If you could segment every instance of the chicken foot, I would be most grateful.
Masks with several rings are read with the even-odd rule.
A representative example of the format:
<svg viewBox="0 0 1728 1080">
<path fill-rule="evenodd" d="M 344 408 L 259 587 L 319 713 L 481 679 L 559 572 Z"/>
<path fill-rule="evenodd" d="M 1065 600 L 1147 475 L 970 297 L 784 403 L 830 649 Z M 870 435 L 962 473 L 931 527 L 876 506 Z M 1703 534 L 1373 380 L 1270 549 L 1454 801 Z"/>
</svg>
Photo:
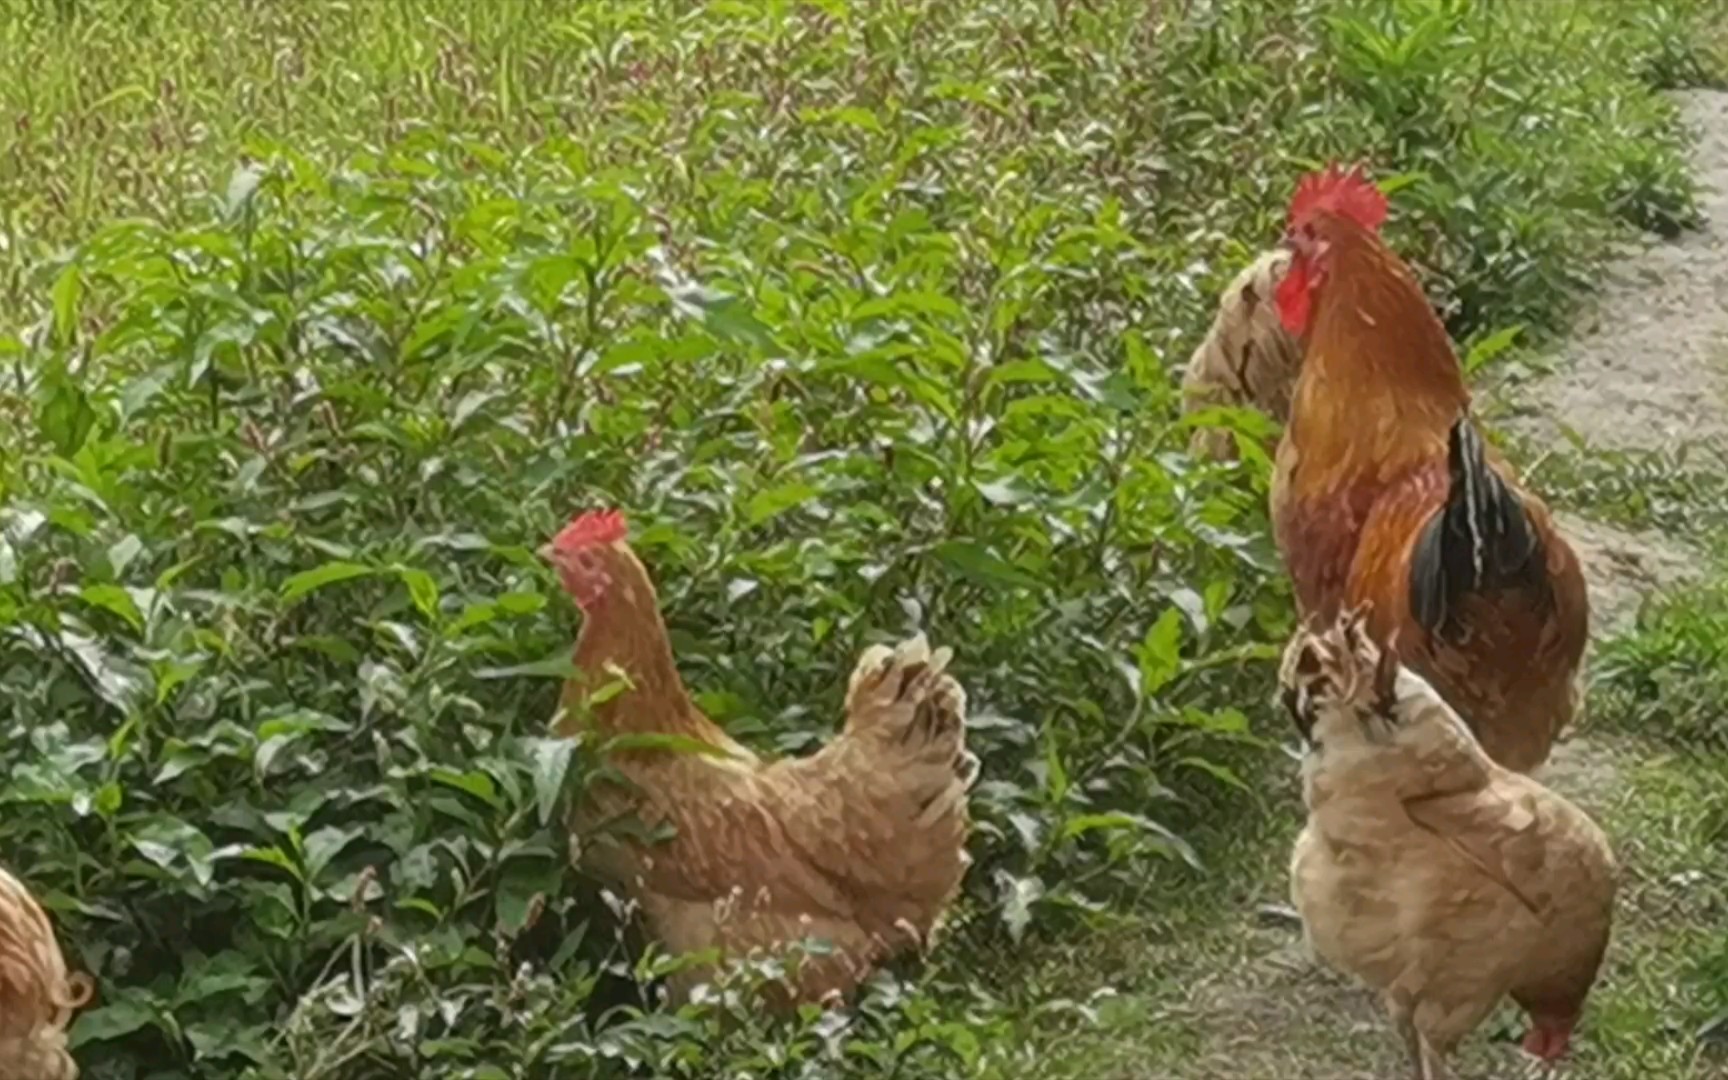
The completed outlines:
<svg viewBox="0 0 1728 1080">
<path fill-rule="evenodd" d="M 1405 1003 L 1397 1000 L 1388 995 L 1386 1005 L 1392 1025 L 1404 1042 L 1415 1069 L 1414 1080 L 1451 1080 L 1451 1074 L 1444 1062 L 1442 1055 L 1437 1052 L 1423 1035 L 1416 1024 L 1413 1010 Z"/>
</svg>

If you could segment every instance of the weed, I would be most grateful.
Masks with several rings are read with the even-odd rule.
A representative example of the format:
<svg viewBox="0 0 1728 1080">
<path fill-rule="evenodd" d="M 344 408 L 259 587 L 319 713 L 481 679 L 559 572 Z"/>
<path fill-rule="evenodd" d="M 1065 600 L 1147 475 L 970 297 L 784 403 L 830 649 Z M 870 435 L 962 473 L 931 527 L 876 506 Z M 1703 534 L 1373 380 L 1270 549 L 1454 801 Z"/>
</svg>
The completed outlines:
<svg viewBox="0 0 1728 1080">
<path fill-rule="evenodd" d="M 1720 533 L 1726 524 L 1724 513 L 1728 503 L 1728 481 L 1722 449 L 1710 443 L 1691 443 L 1659 449 L 1610 449 L 1593 447 L 1575 434 L 1566 445 L 1540 452 L 1527 443 L 1517 444 L 1529 463 L 1524 475 L 1528 483 L 1559 505 L 1586 511 L 1601 519 L 1632 529 L 1659 529 L 1667 533 L 1704 538 Z"/>
<path fill-rule="evenodd" d="M 1604 646 L 1597 664 L 1598 698 L 1603 717 L 1623 729 L 1667 740 L 1678 747 L 1728 749 L 1728 612 L 1728 582 L 1717 581 L 1667 597 L 1642 611 L 1635 631 Z"/>
</svg>

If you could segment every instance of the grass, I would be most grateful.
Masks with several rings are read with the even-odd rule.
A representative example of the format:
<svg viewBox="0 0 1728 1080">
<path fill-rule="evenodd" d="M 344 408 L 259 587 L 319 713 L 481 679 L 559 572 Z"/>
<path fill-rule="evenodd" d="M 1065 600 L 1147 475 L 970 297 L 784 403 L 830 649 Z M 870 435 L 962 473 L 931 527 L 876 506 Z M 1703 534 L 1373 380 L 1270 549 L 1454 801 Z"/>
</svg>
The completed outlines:
<svg viewBox="0 0 1728 1080">
<path fill-rule="evenodd" d="M 1050 1080 L 1124 1080 L 1153 1076 L 1175 1080 L 1218 1080 L 1244 1076 L 1306 1080 L 1369 1080 L 1402 1073 L 1406 1060 L 1372 996 L 1306 960 L 1298 930 L 1266 909 L 1285 903 L 1285 862 L 1300 821 L 1289 809 L 1298 797 L 1292 782 L 1275 786 L 1263 808 L 1240 808 L 1246 821 L 1196 841 L 1217 862 L 1208 880 L 1172 891 L 1142 917 L 1088 940 L 1056 945 L 1033 959 L 1034 982 L 1055 998 L 1072 998 L 1105 977 L 1119 993 L 1098 1006 L 1096 1022 L 1068 1016 L 1036 1028 L 1044 1064 L 1032 1074 Z M 1579 800 L 1610 831 L 1624 870 L 1613 948 L 1577 1044 L 1570 1074 L 1592 1080 L 1628 1080 L 1655 1075 L 1701 1080 L 1720 1075 L 1728 1060 L 1713 1056 L 1698 1036 L 1728 1005 L 1721 973 L 1721 929 L 1728 902 L 1728 852 L 1722 842 L 1728 757 L 1657 751 L 1649 740 L 1594 730 L 1551 771 L 1550 782 Z M 1509 1074 L 1523 1018 L 1507 1005 L 1464 1048 L 1455 1064 L 1465 1080 L 1487 1080 Z"/>
<path fill-rule="evenodd" d="M 1557 506 L 1585 511 L 1598 520 L 1632 530 L 1656 529 L 1671 535 L 1698 537 L 1719 534 L 1728 523 L 1728 486 L 1725 482 L 1721 448 L 1703 443 L 1690 443 L 1671 448 L 1647 449 L 1601 449 L 1582 443 L 1537 453 L 1529 445 L 1521 448 L 1527 464 L 1527 479 Z"/>
<path fill-rule="evenodd" d="M 1328 1076 L 1389 1061 L 1384 1032 L 1339 983 L 1258 965 L 1291 939 L 1252 910 L 1278 895 L 1294 800 L 1265 701 L 1290 602 L 1265 530 L 1265 463 L 1212 467 L 1187 459 L 1173 375 L 1209 319 L 1216 288 L 1273 235 L 1292 181 L 1320 157 L 1368 158 L 1394 196 L 1393 240 L 1416 262 L 1455 335 L 1483 350 L 1560 330 L 1615 239 L 1637 226 L 1673 233 L 1698 218 L 1675 110 L 1654 88 L 1720 74 L 1708 4 L 1231 3 L 555 4 L 29 0 L 0 30 L 0 754 L 11 778 L 0 841 L 103 990 L 72 1035 L 87 1077 L 329 1080 L 589 1077 Z M 772 1025 L 734 998 L 668 1011 L 650 992 L 662 964 L 567 858 L 558 806 L 579 795 L 592 762 L 544 732 L 574 615 L 530 550 L 573 508 L 600 500 L 629 509 L 703 708 L 753 746 L 797 753 L 828 735 L 845 672 L 864 643 L 919 626 L 958 650 L 986 778 L 975 794 L 974 866 L 949 942 L 925 964 L 900 964 L 847 1013 Z M 1646 766 L 1643 743 L 1604 741 L 1625 797 L 1603 810 L 1636 844 L 1629 942 L 1603 1009 L 1602 1069 L 1682 1066 L 1715 1007 L 1710 961 L 1675 952 L 1713 911 L 1673 871 L 1712 874 L 1703 765 Z M 1613 472 L 1578 485 L 1681 522 L 1705 474 L 1634 504 L 1642 480 Z M 1630 680 L 1666 667 L 1714 694 L 1697 634 L 1630 664 Z"/>
<path fill-rule="evenodd" d="M 1589 721 L 1545 769 L 1544 780 L 1588 809 L 1612 836 L 1623 871 L 1614 941 L 1569 1072 L 1592 1080 L 1633 1080 L 1649 1076 L 1707 1079 L 1728 1074 L 1728 708 L 1723 651 L 1728 571 L 1710 568 L 1724 536 L 1716 472 L 1699 464 L 1720 450 L 1702 443 L 1661 450 L 1596 451 L 1582 445 L 1541 456 L 1519 444 L 1527 480 L 1578 515 L 1635 529 L 1658 528 L 1669 542 L 1695 550 L 1703 585 L 1658 594 L 1645 604 L 1634 625 L 1607 635 L 1595 650 Z M 1159 1077 L 1169 1080 L 1219 1080 L 1239 1076 L 1359 1080 L 1402 1074 L 1405 1060 L 1371 995 L 1309 962 L 1295 926 L 1274 909 L 1284 905 L 1288 848 L 1301 823 L 1294 769 L 1288 769 L 1255 798 L 1216 808 L 1211 816 L 1231 823 L 1196 836 L 1195 845 L 1215 861 L 1207 878 L 1169 883 L 1160 900 L 1092 939 L 1054 944 L 1033 959 L 1034 983 L 1053 998 L 1073 998 L 1102 976 L 1118 990 L 1088 1017 L 1038 1026 L 1045 1065 L 1033 1075 L 1054 1079 Z M 1524 1021 L 1505 1005 L 1454 1063 L 1466 1080 L 1506 1076 Z"/>
</svg>

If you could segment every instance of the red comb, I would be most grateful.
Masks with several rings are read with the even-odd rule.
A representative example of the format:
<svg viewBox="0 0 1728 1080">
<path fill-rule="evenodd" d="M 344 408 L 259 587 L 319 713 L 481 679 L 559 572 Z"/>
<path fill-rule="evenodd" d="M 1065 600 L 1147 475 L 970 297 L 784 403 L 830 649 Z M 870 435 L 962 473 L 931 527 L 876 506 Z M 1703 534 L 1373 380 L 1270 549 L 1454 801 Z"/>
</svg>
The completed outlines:
<svg viewBox="0 0 1728 1080">
<path fill-rule="evenodd" d="M 598 544 L 607 544 L 623 539 L 627 533 L 627 523 L 623 514 L 615 509 L 589 511 L 579 514 L 563 529 L 558 538 L 559 546 L 567 549 Z"/>
<path fill-rule="evenodd" d="M 1288 222 L 1292 226 L 1316 212 L 1324 210 L 1349 218 L 1367 230 L 1377 232 L 1387 215 L 1388 203 L 1386 196 L 1368 179 L 1364 167 L 1358 164 L 1348 171 L 1334 161 L 1325 170 L 1308 174 L 1299 183 L 1288 210 Z"/>
</svg>

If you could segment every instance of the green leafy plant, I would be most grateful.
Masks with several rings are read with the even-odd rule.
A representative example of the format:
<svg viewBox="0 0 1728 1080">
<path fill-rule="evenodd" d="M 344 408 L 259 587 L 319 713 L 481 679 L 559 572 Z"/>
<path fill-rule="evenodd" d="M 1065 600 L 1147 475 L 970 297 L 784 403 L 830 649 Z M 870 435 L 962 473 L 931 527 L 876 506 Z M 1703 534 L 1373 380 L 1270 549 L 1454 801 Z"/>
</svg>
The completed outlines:
<svg viewBox="0 0 1728 1080">
<path fill-rule="evenodd" d="M 1728 645 L 1728 594 L 1720 583 L 1666 597 L 1642 612 L 1637 630 L 1605 647 L 1594 678 L 1605 689 L 1606 714 L 1617 723 L 1666 738 L 1681 747 L 1717 751 L 1728 750 L 1728 727 L 1723 718 L 1728 692 L 1724 650 Z"/>
<path fill-rule="evenodd" d="M 291 4 L 30 3 L 0 34 L 0 282 L 0 751 L 9 767 L 5 844 L 103 990 L 72 1035 L 89 1077 L 1023 1076 L 1027 1016 L 1092 1015 L 1091 1001 L 1041 1000 L 974 974 L 1208 869 L 1187 835 L 1217 794 L 1253 791 L 1273 740 L 1254 733 L 1290 608 L 1264 520 L 1266 461 L 1217 467 L 1189 459 L 1173 376 L 1210 318 L 1217 287 L 1275 233 L 1290 182 L 1318 157 L 1367 157 L 1398 192 L 1393 237 L 1424 271 L 1476 366 L 1557 324 L 1620 227 L 1692 220 L 1676 116 L 1618 60 L 1658 54 L 1691 26 L 1683 11 L 1610 49 L 1620 24 L 1584 7 L 1563 27 L 1509 5 L 897 4 Z M 575 616 L 531 550 L 574 510 L 601 502 L 629 510 L 687 677 L 711 717 L 767 753 L 804 753 L 831 733 L 845 676 L 863 645 L 919 626 L 957 649 L 985 778 L 974 794 L 976 862 L 946 950 L 883 975 L 854 1009 L 771 1024 L 744 1006 L 756 969 L 683 1009 L 660 1007 L 653 981 L 677 962 L 638 942 L 627 906 L 570 868 L 562 808 L 590 779 L 594 749 L 547 732 Z"/>
</svg>

